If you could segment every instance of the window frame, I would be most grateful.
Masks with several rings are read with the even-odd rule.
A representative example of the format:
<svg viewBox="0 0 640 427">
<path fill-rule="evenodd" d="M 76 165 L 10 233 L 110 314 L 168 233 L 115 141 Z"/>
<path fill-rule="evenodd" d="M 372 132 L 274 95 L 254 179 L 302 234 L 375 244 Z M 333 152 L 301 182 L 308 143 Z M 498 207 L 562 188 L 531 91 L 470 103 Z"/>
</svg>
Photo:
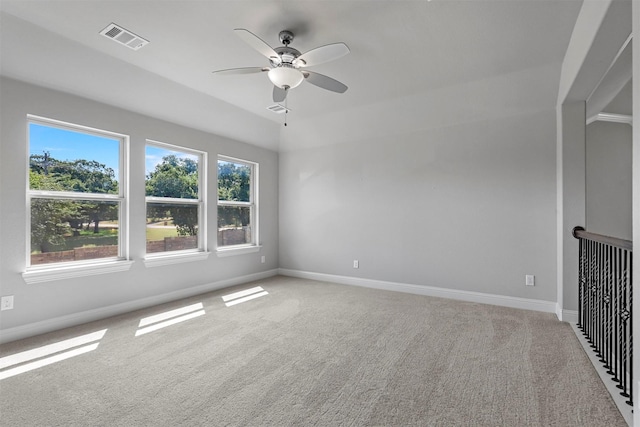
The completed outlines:
<svg viewBox="0 0 640 427">
<path fill-rule="evenodd" d="M 257 252 L 261 249 L 259 234 L 259 163 L 247 160 L 219 154 L 216 163 L 216 199 L 217 203 L 216 210 L 216 250 L 217 256 L 222 257 Z M 218 229 L 218 207 L 225 206 L 250 207 L 251 242 L 242 244 L 234 245 L 219 246 L 217 237 Z M 250 168 L 250 179 L 249 202 L 235 201 L 226 201 L 218 199 L 218 186 L 219 182 L 218 169 L 218 165 L 219 161 L 245 165 Z"/>
<path fill-rule="evenodd" d="M 197 248 L 171 251 L 153 252 L 147 252 L 146 237 L 145 240 L 145 251 L 144 262 L 146 267 L 153 267 L 178 263 L 202 260 L 207 258 L 209 254 L 207 248 L 207 176 L 208 154 L 207 152 L 150 139 L 146 139 L 145 144 L 145 159 L 147 146 L 152 146 L 171 151 L 183 153 L 198 157 L 198 198 L 196 199 L 149 196 L 144 195 L 145 203 L 145 234 L 147 229 L 146 218 L 147 207 L 149 203 L 158 203 L 174 205 L 193 206 L 197 206 L 198 214 Z M 146 166 L 145 168 L 145 183 L 146 181 Z"/>
<path fill-rule="evenodd" d="M 119 271 L 124 271 L 129 269 L 132 263 L 129 257 L 129 152 L 130 140 L 128 135 L 54 119 L 28 114 L 26 118 L 26 157 L 27 161 L 25 193 L 26 197 L 25 205 L 26 211 L 26 257 L 25 271 L 21 274 L 27 283 L 33 283 Z M 119 140 L 118 176 L 118 194 L 71 192 L 71 191 L 37 190 L 31 189 L 29 172 L 31 168 L 29 162 L 31 141 L 30 128 L 31 124 L 43 126 L 105 138 Z M 118 256 L 75 261 L 59 262 L 31 265 L 31 206 L 34 199 L 81 201 L 115 202 L 118 206 Z"/>
</svg>

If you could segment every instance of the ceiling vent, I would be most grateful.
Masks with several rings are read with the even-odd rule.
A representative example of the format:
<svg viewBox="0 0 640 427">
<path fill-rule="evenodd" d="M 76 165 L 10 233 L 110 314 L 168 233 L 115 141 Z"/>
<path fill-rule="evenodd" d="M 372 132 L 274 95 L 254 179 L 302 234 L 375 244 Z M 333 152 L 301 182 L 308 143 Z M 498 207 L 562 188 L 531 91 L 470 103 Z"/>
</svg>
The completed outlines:
<svg viewBox="0 0 640 427">
<path fill-rule="evenodd" d="M 121 44 L 129 48 L 134 50 L 138 50 L 144 46 L 149 43 L 149 41 L 113 23 L 111 23 L 105 28 L 100 32 L 100 34 Z"/>
<path fill-rule="evenodd" d="M 279 114 L 292 110 L 288 109 L 280 104 L 274 104 L 272 105 L 267 107 L 268 110 L 273 112 Z"/>
</svg>

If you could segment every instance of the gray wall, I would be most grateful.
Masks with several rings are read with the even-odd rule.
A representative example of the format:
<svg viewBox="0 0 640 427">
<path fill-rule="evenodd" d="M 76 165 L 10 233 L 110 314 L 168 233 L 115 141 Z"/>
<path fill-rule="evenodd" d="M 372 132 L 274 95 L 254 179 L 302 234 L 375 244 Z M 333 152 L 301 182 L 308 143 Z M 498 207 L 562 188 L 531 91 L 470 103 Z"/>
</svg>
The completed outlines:
<svg viewBox="0 0 640 427">
<path fill-rule="evenodd" d="M 586 229 L 592 232 L 620 238 L 632 241 L 632 127 L 627 124 L 596 121 L 587 126 L 586 141 Z"/>
<path fill-rule="evenodd" d="M 15 309 L 0 312 L 0 324 L 3 331 L 9 329 L 77 314 L 89 311 L 108 312 L 108 307 L 148 300 L 165 294 L 185 292 L 203 285 L 273 270 L 278 267 L 278 159 L 276 152 L 140 115 L 85 99 L 4 78 L 1 83 L 0 195 L 0 285 L 2 295 L 15 295 Z M 130 159 L 130 253 L 134 263 L 129 271 L 27 285 L 21 275 L 25 268 L 27 218 L 25 194 L 28 158 L 26 139 L 26 119 L 27 113 L 130 135 L 131 140 Z M 207 260 L 149 268 L 142 262 L 145 252 L 144 149 L 146 138 L 205 151 L 209 155 L 208 185 L 208 248 L 214 250 L 216 242 L 216 157 L 221 154 L 258 162 L 260 166 L 260 236 L 263 247 L 258 253 L 219 258 L 213 252 Z M 266 264 L 259 262 L 262 255 L 266 255 Z M 210 111 L 211 119 L 215 120 L 215 111 Z"/>
<path fill-rule="evenodd" d="M 556 301 L 556 111 L 552 108 L 536 111 L 478 120 L 406 134 L 389 122 L 384 136 L 357 139 L 340 144 L 283 152 L 280 157 L 280 267 L 287 269 L 372 279 L 551 301 Z M 536 275 L 536 287 L 524 287 L 526 273 Z M 359 259 L 360 269 L 352 269 L 353 259 Z"/>
</svg>

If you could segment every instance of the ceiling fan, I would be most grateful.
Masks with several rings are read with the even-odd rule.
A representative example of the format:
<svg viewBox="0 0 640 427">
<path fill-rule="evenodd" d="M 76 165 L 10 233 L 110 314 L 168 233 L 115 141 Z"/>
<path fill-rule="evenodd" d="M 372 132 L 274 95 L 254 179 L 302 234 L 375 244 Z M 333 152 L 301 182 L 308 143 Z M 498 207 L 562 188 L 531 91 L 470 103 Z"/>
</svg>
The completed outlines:
<svg viewBox="0 0 640 427">
<path fill-rule="evenodd" d="M 305 69 L 308 67 L 335 60 L 351 52 L 345 43 L 335 43 L 322 46 L 302 53 L 289 45 L 294 40 L 294 34 L 290 31 L 284 30 L 279 33 L 279 38 L 283 46 L 274 48 L 246 29 L 238 28 L 233 31 L 243 40 L 257 51 L 269 59 L 270 67 L 250 67 L 227 69 L 212 72 L 219 75 L 230 74 L 246 74 L 267 72 L 269 78 L 274 85 L 273 94 L 273 102 L 281 102 L 286 99 L 288 91 L 298 86 L 305 80 L 314 85 L 327 90 L 339 93 L 343 93 L 349 88 L 342 83 L 330 77 Z"/>
</svg>

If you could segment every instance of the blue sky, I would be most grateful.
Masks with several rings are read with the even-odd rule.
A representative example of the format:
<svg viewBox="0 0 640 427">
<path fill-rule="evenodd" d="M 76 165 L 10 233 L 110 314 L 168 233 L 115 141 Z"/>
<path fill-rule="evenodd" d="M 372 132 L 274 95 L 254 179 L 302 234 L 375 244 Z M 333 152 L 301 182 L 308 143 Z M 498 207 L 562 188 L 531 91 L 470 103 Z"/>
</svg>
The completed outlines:
<svg viewBox="0 0 640 427">
<path fill-rule="evenodd" d="M 147 175 L 155 170 L 156 165 L 162 162 L 162 157 L 172 154 L 179 158 L 189 158 L 193 160 L 198 161 L 198 157 L 194 155 L 182 152 L 169 150 L 155 145 L 147 145 L 145 152 L 145 175 Z"/>
<path fill-rule="evenodd" d="M 72 161 L 80 159 L 95 160 L 113 169 L 117 177 L 119 169 L 119 139 L 97 136 L 38 124 L 29 123 L 29 154 L 42 155 L 46 150 L 54 159 Z"/>
<path fill-rule="evenodd" d="M 119 139 L 98 136 L 34 123 L 29 123 L 29 154 L 41 155 L 45 152 L 49 152 L 52 157 L 58 160 L 71 161 L 80 159 L 95 160 L 113 169 L 117 178 L 119 171 Z M 160 163 L 163 157 L 173 153 L 178 157 L 186 157 L 197 160 L 197 156 L 167 149 L 153 145 L 147 145 L 145 152 L 145 175 L 154 170 L 156 165 Z"/>
</svg>

